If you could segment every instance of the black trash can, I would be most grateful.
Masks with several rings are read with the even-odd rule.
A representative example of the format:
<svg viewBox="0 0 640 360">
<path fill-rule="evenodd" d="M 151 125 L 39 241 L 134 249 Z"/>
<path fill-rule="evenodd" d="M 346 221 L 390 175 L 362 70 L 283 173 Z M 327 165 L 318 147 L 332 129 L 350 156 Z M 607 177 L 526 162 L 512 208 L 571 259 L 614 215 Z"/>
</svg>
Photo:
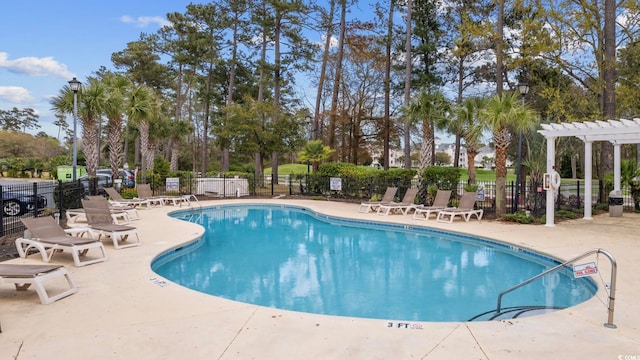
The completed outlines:
<svg viewBox="0 0 640 360">
<path fill-rule="evenodd" d="M 608 203 L 609 207 L 609 213 L 610 217 L 621 217 L 623 212 L 623 198 L 621 192 L 615 190 L 610 192 L 609 197 Z"/>
</svg>

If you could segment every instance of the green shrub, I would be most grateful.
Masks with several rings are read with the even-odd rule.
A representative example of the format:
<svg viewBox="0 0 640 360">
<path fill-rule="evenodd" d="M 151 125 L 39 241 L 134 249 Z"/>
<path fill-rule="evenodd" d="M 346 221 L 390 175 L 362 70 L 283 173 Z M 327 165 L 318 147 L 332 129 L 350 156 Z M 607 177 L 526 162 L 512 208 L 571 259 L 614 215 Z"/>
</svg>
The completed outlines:
<svg viewBox="0 0 640 360">
<path fill-rule="evenodd" d="M 467 183 L 469 184 L 465 184 L 463 189 L 464 189 L 465 192 L 476 192 L 478 189 L 478 185 L 476 184 L 471 184 Z"/>
<path fill-rule="evenodd" d="M 562 209 L 561 210 L 557 210 L 555 213 L 555 217 L 557 218 L 564 219 L 575 219 L 576 217 L 576 213 L 574 212 Z"/>
<path fill-rule="evenodd" d="M 82 208 L 82 204 L 81 201 L 84 197 L 85 190 L 83 185 L 79 182 L 58 182 L 58 185 L 55 187 L 53 197 L 54 197 L 54 201 L 59 207 L 60 205 L 65 209 L 73 209 Z"/>
<path fill-rule="evenodd" d="M 536 220 L 533 216 L 529 215 L 522 211 L 520 211 L 514 214 L 507 214 L 503 215 L 503 220 L 510 222 L 514 222 L 524 224 L 531 224 L 535 222 L 536 222 Z"/>
<path fill-rule="evenodd" d="M 426 203 L 431 193 L 429 189 L 435 188 L 436 193 L 437 189 L 448 190 L 452 190 L 452 197 L 455 197 L 456 191 L 460 178 L 460 170 L 452 167 L 431 166 L 425 168 L 422 173 L 420 188 L 418 195 L 419 198 L 422 203 Z"/>
</svg>

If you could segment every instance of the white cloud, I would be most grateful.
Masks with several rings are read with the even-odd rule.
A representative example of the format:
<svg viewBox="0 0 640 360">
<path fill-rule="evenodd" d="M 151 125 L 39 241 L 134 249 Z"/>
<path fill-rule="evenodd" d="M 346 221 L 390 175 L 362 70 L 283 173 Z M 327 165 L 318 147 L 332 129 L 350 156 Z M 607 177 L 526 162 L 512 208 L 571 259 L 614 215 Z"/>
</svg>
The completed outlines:
<svg viewBox="0 0 640 360">
<path fill-rule="evenodd" d="M 334 48 L 338 46 L 338 40 L 336 37 L 332 36 L 330 40 L 330 48 Z M 326 42 L 326 34 L 323 34 L 321 37 L 322 42 L 318 44 L 321 45 L 323 48 Z"/>
<path fill-rule="evenodd" d="M 28 90 L 24 88 L 15 86 L 0 86 L 0 100 L 4 100 L 13 103 L 19 103 L 19 104 L 32 102 L 33 100 L 32 96 L 30 95 Z"/>
<path fill-rule="evenodd" d="M 169 26 L 172 24 L 163 17 L 159 16 L 141 16 L 136 18 L 126 15 L 120 17 L 120 21 L 124 23 L 134 24 L 138 27 L 143 28 L 147 27 L 150 24 L 156 24 L 161 27 L 164 26 Z"/>
<path fill-rule="evenodd" d="M 67 66 L 58 62 L 52 57 L 45 57 L 41 58 L 33 57 L 26 57 L 14 59 L 9 59 L 8 53 L 4 52 L 0 52 L 0 68 L 5 68 L 11 72 L 25 74 L 33 76 L 53 76 L 66 79 L 73 77 L 75 75 L 67 70 Z"/>
</svg>

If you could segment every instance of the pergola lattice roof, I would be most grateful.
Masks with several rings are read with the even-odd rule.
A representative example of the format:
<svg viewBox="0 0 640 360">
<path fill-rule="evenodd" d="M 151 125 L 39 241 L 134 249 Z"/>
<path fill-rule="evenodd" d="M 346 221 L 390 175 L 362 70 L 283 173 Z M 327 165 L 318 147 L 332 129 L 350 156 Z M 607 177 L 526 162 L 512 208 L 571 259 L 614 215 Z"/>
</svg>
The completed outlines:
<svg viewBox="0 0 640 360">
<path fill-rule="evenodd" d="M 545 137 L 563 137 L 572 136 L 581 138 L 584 141 L 609 141 L 614 144 L 627 144 L 640 143 L 640 118 L 635 118 L 632 120 L 624 119 L 603 121 L 599 120 L 595 121 L 577 122 L 568 122 L 552 124 L 541 124 L 542 130 L 537 131 Z"/>
</svg>

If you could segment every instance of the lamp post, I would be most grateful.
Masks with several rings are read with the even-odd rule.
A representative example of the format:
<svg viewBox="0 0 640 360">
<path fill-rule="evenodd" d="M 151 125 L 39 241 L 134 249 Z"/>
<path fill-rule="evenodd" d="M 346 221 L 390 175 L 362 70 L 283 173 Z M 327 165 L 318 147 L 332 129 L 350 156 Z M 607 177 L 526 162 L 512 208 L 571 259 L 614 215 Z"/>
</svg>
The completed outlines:
<svg viewBox="0 0 640 360">
<path fill-rule="evenodd" d="M 522 142 L 522 130 L 519 130 L 519 134 L 517 156 L 516 181 L 516 186 L 515 203 L 513 207 L 515 213 L 518 209 L 520 198 L 521 169 L 521 164 Z M 522 81 L 518 83 L 518 90 L 521 96 L 523 109 L 525 105 L 525 97 L 529 90 L 529 86 L 527 82 Z"/>
<path fill-rule="evenodd" d="M 307 141 L 310 141 L 311 139 L 311 129 L 312 119 L 310 115 L 306 115 L 308 116 L 305 116 L 305 119 L 307 127 Z M 308 182 L 308 177 L 310 173 L 310 162 L 308 158 L 307 161 L 307 180 Z"/>
<path fill-rule="evenodd" d="M 68 81 L 70 87 L 74 94 L 73 105 L 73 137 L 72 160 L 72 180 L 75 181 L 77 176 L 76 172 L 77 166 L 77 94 L 81 84 L 75 77 L 72 80 Z"/>
</svg>

